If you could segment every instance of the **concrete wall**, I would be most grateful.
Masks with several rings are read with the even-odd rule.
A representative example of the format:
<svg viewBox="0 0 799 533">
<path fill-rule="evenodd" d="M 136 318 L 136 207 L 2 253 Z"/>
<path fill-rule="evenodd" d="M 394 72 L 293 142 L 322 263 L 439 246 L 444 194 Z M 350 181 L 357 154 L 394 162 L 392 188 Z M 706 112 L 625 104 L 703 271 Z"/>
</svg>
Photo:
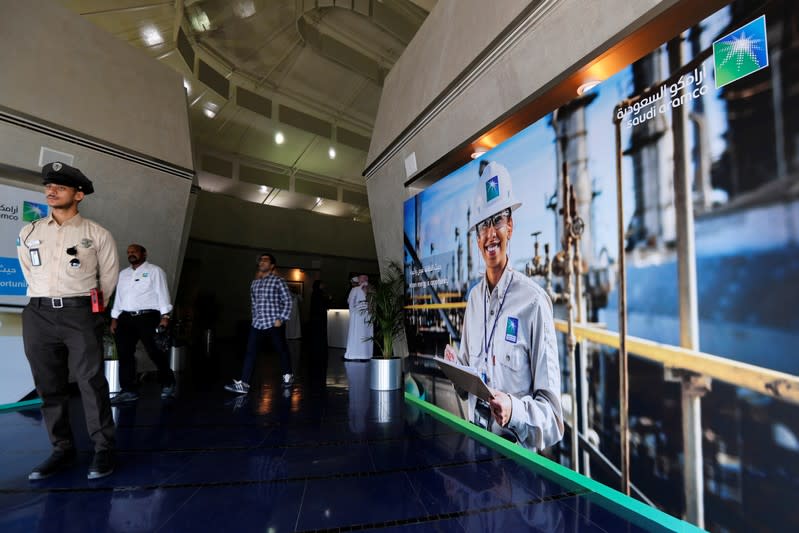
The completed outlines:
<svg viewBox="0 0 799 533">
<path fill-rule="evenodd" d="M 16 116 L 28 116 L 31 124 L 19 124 L 0 116 L 0 165 L 6 169 L 5 178 L 39 187 L 40 183 L 39 150 L 45 147 L 75 155 L 74 164 L 93 180 L 96 191 L 80 204 L 81 213 L 104 225 L 114 235 L 121 255 L 130 242 L 140 242 L 148 248 L 150 259 L 164 268 L 173 288 L 179 270 L 191 200 L 191 179 L 145 165 L 124 156 L 130 154 L 144 155 L 148 159 L 165 161 L 184 169 L 193 169 L 185 91 L 180 76 L 167 67 L 53 2 L 41 0 L 3 0 L 0 21 L 0 72 L 7 73 L 0 77 L 0 110 Z M 82 143 L 81 139 L 114 145 L 120 152 L 106 153 L 95 145 Z M 45 132 L 37 129 L 37 124 L 51 128 Z M 60 132 L 72 133 L 76 137 L 61 137 Z"/>
<path fill-rule="evenodd" d="M 439 112 L 400 149 L 366 180 L 375 234 L 375 243 L 381 264 L 388 259 L 402 260 L 402 202 L 410 195 L 403 185 L 407 178 L 404 168 L 404 158 L 415 152 L 418 169 L 424 169 L 465 141 L 520 105 L 534 98 L 668 8 L 676 4 L 678 0 L 610 0 L 596 1 L 574 0 L 510 1 L 502 3 L 502 9 L 489 9 L 479 0 L 440 0 L 429 17 L 386 79 L 367 162 L 370 166 L 424 110 L 455 80 L 468 79 L 460 95 L 448 103 L 442 103 Z M 507 25 L 522 16 L 530 17 L 527 27 L 502 54 L 483 65 L 478 74 L 464 69 L 492 43 L 508 34 Z"/>
<path fill-rule="evenodd" d="M 39 158 L 42 146 L 74 155 L 74 164 L 93 180 L 96 192 L 80 203 L 81 213 L 105 226 L 114 235 L 122 266 L 126 265 L 125 250 L 130 242 L 140 242 L 148 248 L 150 259 L 165 269 L 173 296 L 185 246 L 194 196 L 191 191 L 193 167 L 186 98 L 180 75 L 50 0 L 2 0 L 0 6 L 0 182 L 42 191 Z M 0 403 L 17 400 L 33 387 L 16 328 L 3 327 L 3 376 L 22 383 L 20 376 L 28 376 L 27 391 L 6 389 L 13 396 L 0 399 Z M 7 326 L 15 322 L 15 311 L 0 312 L 0 320 Z"/>
<path fill-rule="evenodd" d="M 51 0 L 3 0 L 0 4 L 0 93 L 0 105 L 77 132 L 189 169 L 193 169 L 185 95 L 180 74 L 151 58 L 144 52 L 109 34 Z"/>
<path fill-rule="evenodd" d="M 260 205 L 216 194 L 201 192 L 198 196 L 179 292 L 180 306 L 194 314 L 197 300 L 212 295 L 218 306 L 216 332 L 218 337 L 231 337 L 243 323 L 249 324 L 250 312 L 249 286 L 255 272 L 255 257 L 265 250 L 275 255 L 282 277 L 303 281 L 304 292 L 301 313 L 303 321 L 307 321 L 312 285 L 315 279 L 324 280 L 336 306 L 346 308 L 350 274 L 356 272 L 378 274 L 378 269 L 371 225 L 340 218 L 308 212 Z"/>
</svg>

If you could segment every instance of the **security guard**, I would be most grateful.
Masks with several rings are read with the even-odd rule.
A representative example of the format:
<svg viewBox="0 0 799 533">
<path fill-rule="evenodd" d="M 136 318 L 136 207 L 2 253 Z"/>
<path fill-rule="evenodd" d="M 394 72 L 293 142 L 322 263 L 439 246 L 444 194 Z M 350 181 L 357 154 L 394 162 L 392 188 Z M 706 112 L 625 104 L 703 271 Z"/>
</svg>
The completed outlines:
<svg viewBox="0 0 799 533">
<path fill-rule="evenodd" d="M 522 205 L 514 197 L 510 175 L 505 167 L 495 162 L 481 163 L 481 171 L 472 202 L 472 211 L 477 222 L 470 228 L 475 230 L 477 245 L 486 267 L 485 275 L 469 293 L 459 352 L 448 345 L 445 350 L 445 358 L 473 367 L 481 375 L 493 394 L 489 403 L 469 395 L 469 416 L 473 422 L 495 433 L 508 437 L 529 449 L 541 450 L 554 444 L 562 438 L 564 432 L 560 399 L 560 372 L 551 301 L 545 291 L 533 281 L 510 267 L 508 249 L 513 230 L 512 212 Z"/>
<path fill-rule="evenodd" d="M 88 480 L 104 477 L 113 472 L 115 431 L 109 400 L 109 387 L 104 375 L 102 344 L 103 320 L 101 313 L 93 313 L 91 293 L 100 287 L 104 306 L 114 289 L 118 275 L 118 261 L 116 245 L 110 233 L 98 224 L 78 214 L 78 202 L 94 191 L 92 182 L 77 169 L 60 162 L 44 165 L 42 173 L 49 215 L 25 226 L 20 233 L 18 241 L 18 255 L 28 287 L 30 302 L 23 311 L 23 335 L 24 345 L 38 394 L 42 400 L 42 413 L 53 448 L 52 455 L 30 473 L 29 480 L 45 479 L 73 463 L 76 456 L 68 409 L 68 374 L 74 376 L 79 386 L 89 434 L 94 443 L 95 454 L 88 472 Z"/>
</svg>

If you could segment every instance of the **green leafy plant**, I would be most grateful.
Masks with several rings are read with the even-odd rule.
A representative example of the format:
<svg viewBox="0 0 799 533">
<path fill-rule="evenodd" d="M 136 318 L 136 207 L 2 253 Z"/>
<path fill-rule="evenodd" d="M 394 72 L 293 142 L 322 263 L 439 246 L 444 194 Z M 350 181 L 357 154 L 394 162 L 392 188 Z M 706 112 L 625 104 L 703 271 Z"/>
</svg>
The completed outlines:
<svg viewBox="0 0 799 533">
<path fill-rule="evenodd" d="M 394 357 L 394 343 L 405 335 L 404 314 L 404 277 L 403 270 L 400 264 L 396 262 L 391 262 L 381 279 L 372 285 L 367 295 L 367 303 L 370 316 L 369 322 L 374 328 L 374 334 L 370 340 L 376 341 L 381 352 L 380 357 L 385 359 Z"/>
</svg>

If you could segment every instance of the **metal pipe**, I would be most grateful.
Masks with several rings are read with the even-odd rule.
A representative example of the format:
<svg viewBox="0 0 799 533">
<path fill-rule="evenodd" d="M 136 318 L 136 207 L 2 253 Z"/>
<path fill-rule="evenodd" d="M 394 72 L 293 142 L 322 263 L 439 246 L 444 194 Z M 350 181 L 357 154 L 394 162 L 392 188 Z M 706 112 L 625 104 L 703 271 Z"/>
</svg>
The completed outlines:
<svg viewBox="0 0 799 533">
<path fill-rule="evenodd" d="M 620 411 L 621 467 L 621 492 L 629 496 L 630 492 L 629 457 L 628 386 L 628 358 L 626 342 L 627 334 L 627 311 L 625 257 L 625 240 L 623 202 L 621 127 L 619 119 L 617 119 L 619 107 L 613 111 L 613 119 L 615 126 L 617 205 L 618 244 L 619 314 L 619 389 Z"/>
<path fill-rule="evenodd" d="M 562 164 L 563 196 L 564 201 L 563 206 L 564 229 L 562 243 L 566 252 L 566 260 L 563 297 L 566 304 L 568 331 L 566 336 L 569 372 L 569 389 L 571 397 L 571 420 L 573 429 L 571 433 L 571 468 L 579 472 L 578 452 L 579 446 L 577 427 L 577 402 L 575 349 L 574 318 L 573 271 L 573 263 L 574 259 L 571 204 L 573 191 L 568 179 L 567 164 L 564 157 Z"/>
<path fill-rule="evenodd" d="M 698 154 L 694 182 L 695 180 L 694 189 L 699 193 L 701 209 L 707 211 L 711 205 L 711 194 L 712 190 L 711 175 L 711 156 L 707 128 L 707 122 L 703 114 L 691 112 L 688 116 L 694 123 L 697 129 L 698 145 Z"/>
<path fill-rule="evenodd" d="M 697 375 L 701 375 L 720 380 L 736 386 L 745 388 L 774 399 L 799 405 L 799 376 L 789 374 L 733 360 L 727 357 L 700 352 L 627 335 L 627 351 L 645 360 L 662 364 L 667 367 L 684 369 Z M 577 324 L 574 329 L 578 339 L 619 349 L 619 334 L 600 327 Z M 565 334 L 568 328 L 565 320 L 555 319 L 555 330 Z M 465 309 L 466 303 L 462 302 L 457 304 Z"/>
<path fill-rule="evenodd" d="M 686 146 L 687 105 L 682 105 L 672 109 L 672 134 L 674 145 L 674 177 L 673 181 L 675 202 L 679 296 L 680 342 L 681 347 L 697 350 L 699 345 L 697 288 L 695 255 L 693 205 L 689 173 L 688 150 Z M 701 397 L 704 393 L 692 375 L 683 375 L 682 384 L 683 451 L 684 455 L 683 467 L 686 510 L 686 519 L 700 527 L 704 527 L 704 503 L 703 458 L 701 426 Z M 667 44 L 670 71 L 679 70 L 682 62 L 682 36 L 677 36 Z M 682 87 L 672 98 L 679 101 L 685 91 Z"/>
<path fill-rule="evenodd" d="M 587 365 L 587 353 L 585 353 L 585 343 L 576 342 L 578 357 L 577 363 L 580 384 L 579 415 L 578 419 L 581 434 L 587 437 L 588 431 L 588 388 Z M 582 256 L 580 251 L 581 239 L 577 238 L 574 242 L 574 247 L 575 277 L 576 281 L 575 288 L 576 322 L 581 325 L 585 319 L 585 301 L 583 295 L 582 270 Z M 587 451 L 583 451 L 582 464 L 582 473 L 590 478 L 590 456 Z"/>
</svg>

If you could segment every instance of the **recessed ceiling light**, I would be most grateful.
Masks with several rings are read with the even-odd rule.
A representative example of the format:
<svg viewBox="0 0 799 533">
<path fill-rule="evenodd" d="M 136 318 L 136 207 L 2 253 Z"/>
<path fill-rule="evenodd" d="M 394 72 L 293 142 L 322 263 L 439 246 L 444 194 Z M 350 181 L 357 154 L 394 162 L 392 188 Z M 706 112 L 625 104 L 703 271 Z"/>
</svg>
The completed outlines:
<svg viewBox="0 0 799 533">
<path fill-rule="evenodd" d="M 328 155 L 330 159 L 335 159 L 336 157 L 336 151 L 334 147 L 330 147 L 328 151 Z"/>
<path fill-rule="evenodd" d="M 268 192 L 268 187 L 264 185 L 262 185 L 259 187 L 259 191 L 264 194 Z"/>
<path fill-rule="evenodd" d="M 210 29 L 210 21 L 207 15 L 203 10 L 198 7 L 191 9 L 189 17 L 191 25 L 196 32 L 202 32 L 206 31 Z"/>
<path fill-rule="evenodd" d="M 277 131 L 274 138 L 275 142 L 275 143 L 279 145 L 284 143 L 285 139 L 284 134 L 283 136 L 282 132 L 278 131 L 278 133 Z"/>
<path fill-rule="evenodd" d="M 602 82 L 598 80 L 589 80 L 579 86 L 577 90 L 577 94 L 581 96 L 590 91 Z"/>
<path fill-rule="evenodd" d="M 142 40 L 149 46 L 154 46 L 160 44 L 164 42 L 163 38 L 158 30 L 155 26 L 149 25 L 142 28 L 141 33 Z"/>
<path fill-rule="evenodd" d="M 191 85 L 188 80 L 184 79 L 183 81 L 183 85 L 185 90 L 190 93 L 191 91 Z"/>
<path fill-rule="evenodd" d="M 480 157 L 485 154 L 488 150 L 487 148 L 483 147 L 475 147 L 471 155 L 471 159 L 476 159 Z"/>
<path fill-rule="evenodd" d="M 206 102 L 203 106 L 203 113 L 209 118 L 214 118 L 219 110 L 219 106 L 213 102 Z"/>
<path fill-rule="evenodd" d="M 238 0 L 233 4 L 233 8 L 234 14 L 238 17 L 243 19 L 248 18 L 256 13 L 256 9 L 253 0 Z"/>
</svg>

